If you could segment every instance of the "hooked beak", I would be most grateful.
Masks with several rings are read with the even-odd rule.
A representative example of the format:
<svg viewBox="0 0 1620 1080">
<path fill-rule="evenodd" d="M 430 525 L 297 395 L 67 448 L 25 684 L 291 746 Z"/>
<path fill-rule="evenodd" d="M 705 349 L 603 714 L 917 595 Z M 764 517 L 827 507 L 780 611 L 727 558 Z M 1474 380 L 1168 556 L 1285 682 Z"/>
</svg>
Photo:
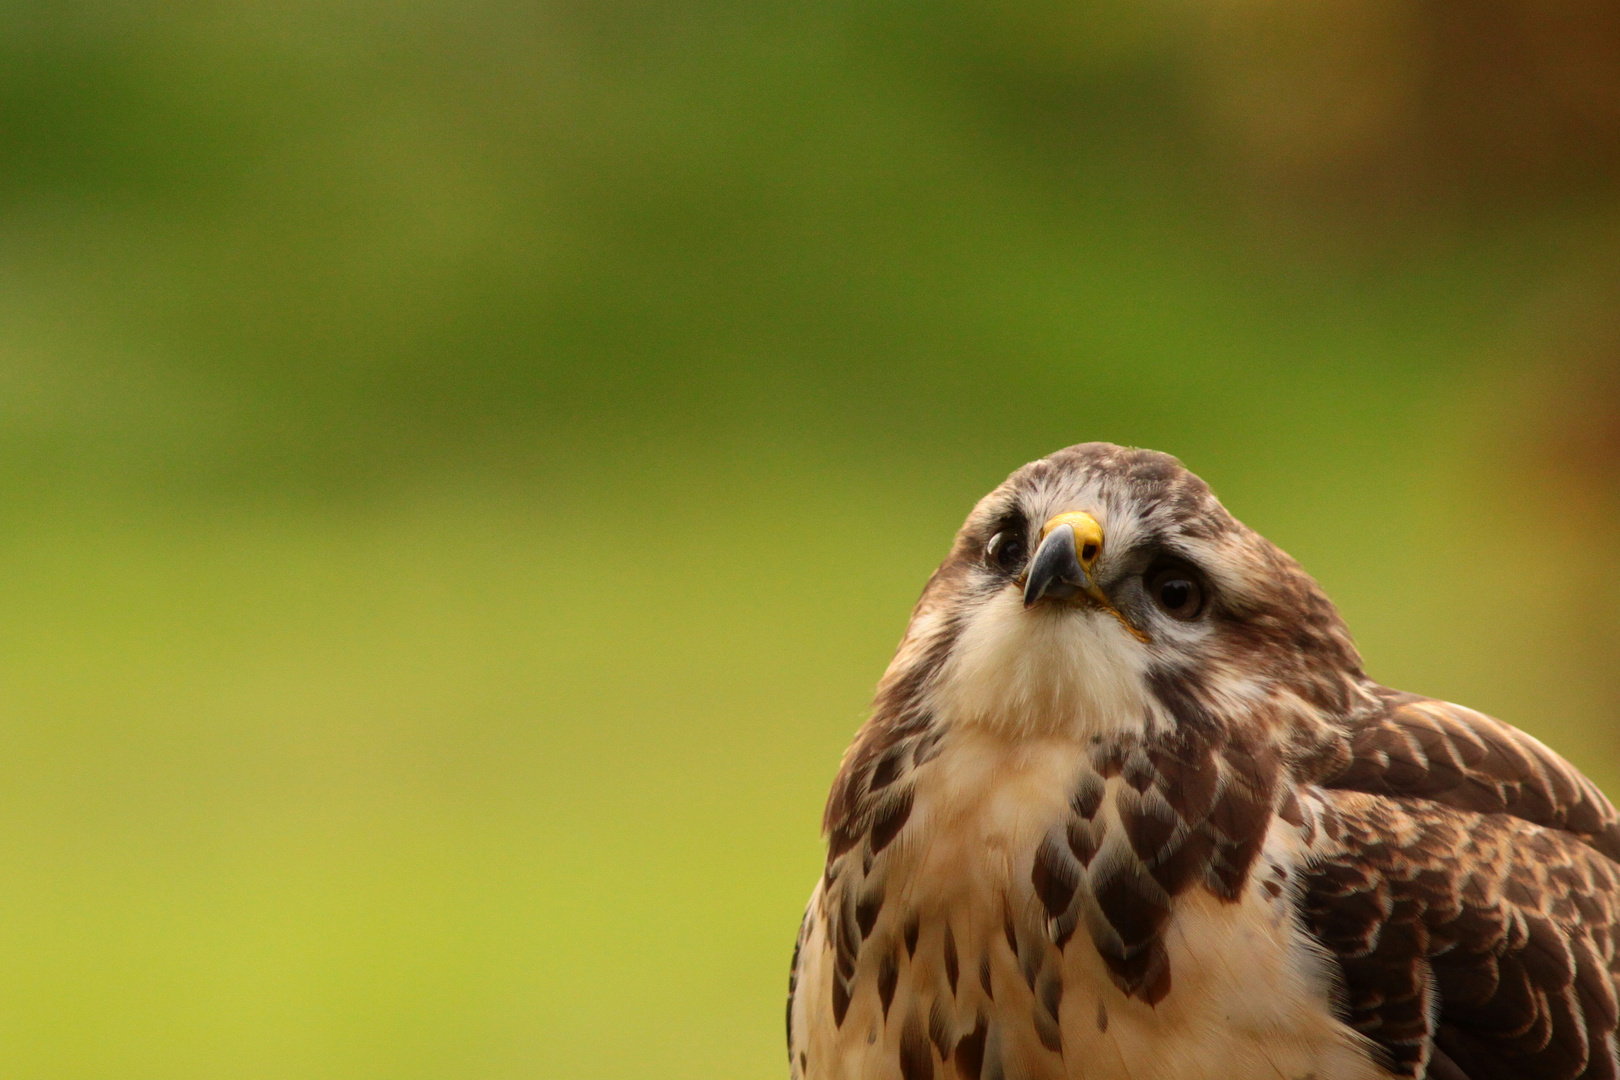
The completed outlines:
<svg viewBox="0 0 1620 1080">
<path fill-rule="evenodd" d="M 1100 592 L 1090 574 L 1102 547 L 1102 528 L 1091 515 L 1080 511 L 1055 516 L 1043 526 L 1041 540 L 1026 572 L 1024 584 L 1024 604 L 1027 609 L 1044 598 L 1067 599 L 1081 593 L 1100 599 Z"/>
<path fill-rule="evenodd" d="M 1063 600 L 1081 597 L 1113 615 L 1131 634 L 1144 643 L 1151 643 L 1149 635 L 1131 623 L 1112 603 L 1095 581 L 1095 566 L 1103 547 L 1103 531 L 1095 518 L 1085 512 L 1070 512 L 1055 516 L 1042 527 L 1041 540 L 1022 581 L 1024 589 L 1024 606 L 1028 609 L 1044 599 Z"/>
</svg>

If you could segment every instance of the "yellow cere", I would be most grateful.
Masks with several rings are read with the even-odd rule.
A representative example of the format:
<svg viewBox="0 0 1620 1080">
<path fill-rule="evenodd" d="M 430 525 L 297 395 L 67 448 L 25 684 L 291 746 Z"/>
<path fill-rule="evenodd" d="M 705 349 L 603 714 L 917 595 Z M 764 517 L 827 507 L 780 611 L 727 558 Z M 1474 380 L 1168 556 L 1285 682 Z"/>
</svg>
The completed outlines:
<svg viewBox="0 0 1620 1080">
<path fill-rule="evenodd" d="M 1074 511 L 1055 515 L 1042 526 L 1041 533 L 1042 542 L 1057 527 L 1067 525 L 1074 530 L 1076 549 L 1082 564 L 1089 572 L 1091 566 L 1100 555 L 1103 539 L 1103 529 L 1093 516 L 1086 512 Z M 1130 633 L 1144 643 L 1151 643 L 1151 637 L 1119 612 L 1100 589 L 1093 584 L 1086 591 L 1091 598 L 1116 617 Z"/>
<path fill-rule="evenodd" d="M 1076 551 L 1080 554 L 1082 564 L 1088 567 L 1100 553 L 1103 540 L 1103 531 L 1096 519 L 1088 513 L 1075 511 L 1054 516 L 1043 525 L 1040 536 L 1043 541 L 1054 529 L 1062 525 L 1069 525 L 1075 532 Z"/>
</svg>

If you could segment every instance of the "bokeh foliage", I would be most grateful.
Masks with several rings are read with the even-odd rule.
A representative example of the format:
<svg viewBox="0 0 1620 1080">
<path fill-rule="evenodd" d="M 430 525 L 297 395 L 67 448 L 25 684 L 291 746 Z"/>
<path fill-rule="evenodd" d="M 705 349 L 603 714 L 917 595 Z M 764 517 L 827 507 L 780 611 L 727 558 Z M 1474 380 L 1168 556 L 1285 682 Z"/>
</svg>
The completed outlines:
<svg viewBox="0 0 1620 1080">
<path fill-rule="evenodd" d="M 1298 10 L 1269 0 L 952 0 L 946 3 L 337 3 L 5 4 L 0 70 L 0 862 L 0 1073 L 44 1077 L 780 1076 L 780 1003 L 797 913 L 818 868 L 818 803 L 917 590 L 971 501 L 1023 460 L 1090 437 L 1169 449 L 1207 477 L 1237 513 L 1299 556 L 1343 605 L 1377 678 L 1485 708 L 1531 729 L 1619 789 L 1616 537 L 1620 469 L 1617 290 L 1620 34 L 1606 5 L 1368 1 Z"/>
</svg>

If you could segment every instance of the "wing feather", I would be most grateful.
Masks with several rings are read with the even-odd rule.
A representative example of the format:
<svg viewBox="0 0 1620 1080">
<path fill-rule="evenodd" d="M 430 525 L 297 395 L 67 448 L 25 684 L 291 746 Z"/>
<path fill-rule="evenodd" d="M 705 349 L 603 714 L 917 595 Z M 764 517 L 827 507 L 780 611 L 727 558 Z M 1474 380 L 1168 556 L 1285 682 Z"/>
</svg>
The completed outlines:
<svg viewBox="0 0 1620 1080">
<path fill-rule="evenodd" d="M 1522 731 L 1477 711 L 1417 695 L 1381 690 L 1386 709 L 1350 729 L 1347 756 L 1339 759 L 1336 770 L 1320 778 L 1324 787 L 1398 797 L 1421 798 L 1463 811 L 1508 814 L 1532 823 L 1571 833 L 1612 860 L 1620 860 L 1620 814 L 1595 785 L 1558 754 Z"/>
<path fill-rule="evenodd" d="M 1324 791 L 1328 853 L 1309 870 L 1301 903 L 1306 926 L 1337 959 L 1345 981 L 1348 1022 L 1381 1046 L 1395 1075 L 1461 1077 L 1471 1080 L 1591 1080 L 1617 1077 L 1616 933 L 1620 930 L 1620 867 L 1576 837 L 1506 813 L 1475 813 L 1423 799 L 1392 798 L 1347 791 Z"/>
</svg>

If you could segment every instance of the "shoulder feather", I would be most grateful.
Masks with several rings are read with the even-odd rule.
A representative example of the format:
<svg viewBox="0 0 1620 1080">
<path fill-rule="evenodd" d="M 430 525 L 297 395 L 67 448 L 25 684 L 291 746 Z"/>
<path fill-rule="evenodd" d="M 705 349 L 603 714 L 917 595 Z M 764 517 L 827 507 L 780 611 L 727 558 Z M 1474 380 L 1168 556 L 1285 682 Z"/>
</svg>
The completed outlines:
<svg viewBox="0 0 1620 1080">
<path fill-rule="evenodd" d="M 1425 799 L 1455 809 L 1480 813 L 1504 813 L 1531 823 L 1571 833 L 1608 858 L 1620 861 L 1620 814 L 1596 786 L 1560 755 L 1520 730 L 1472 709 L 1416 695 L 1380 690 L 1383 708 L 1348 731 L 1348 751 L 1320 781 L 1325 787 L 1388 796 Z"/>
</svg>

